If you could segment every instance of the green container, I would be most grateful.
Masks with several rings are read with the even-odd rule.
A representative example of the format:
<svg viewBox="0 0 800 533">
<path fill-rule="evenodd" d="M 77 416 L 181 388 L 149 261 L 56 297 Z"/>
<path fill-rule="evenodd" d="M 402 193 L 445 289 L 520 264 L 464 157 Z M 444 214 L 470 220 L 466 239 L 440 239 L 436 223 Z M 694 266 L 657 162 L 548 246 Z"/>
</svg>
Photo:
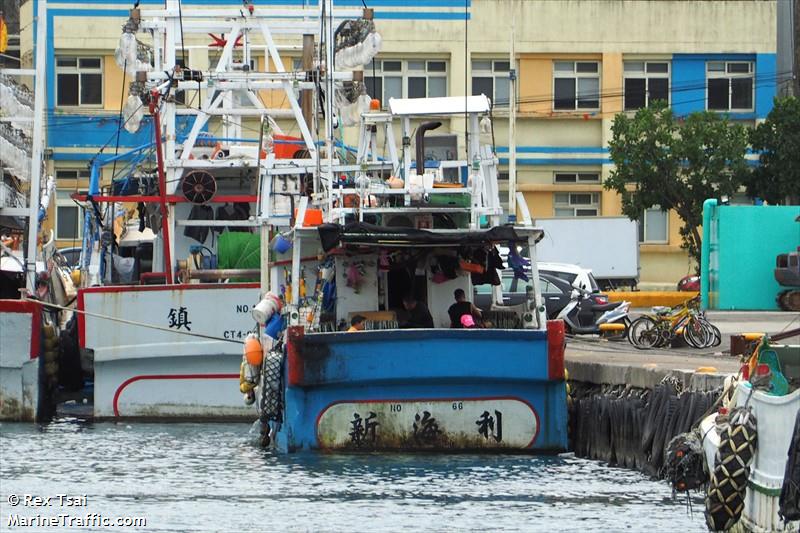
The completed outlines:
<svg viewBox="0 0 800 533">
<path fill-rule="evenodd" d="M 800 244 L 800 224 L 794 220 L 800 215 L 800 206 L 762 206 L 720 205 L 714 200 L 707 200 L 704 205 L 704 215 L 701 272 L 701 295 L 704 309 L 733 310 L 777 310 L 776 296 L 783 288 L 775 281 L 774 272 L 777 255 L 795 250 Z"/>
<path fill-rule="evenodd" d="M 452 193 L 450 194 L 431 194 L 429 204 L 431 206 L 440 207 L 469 208 L 471 201 L 471 195 L 467 193 Z"/>
</svg>

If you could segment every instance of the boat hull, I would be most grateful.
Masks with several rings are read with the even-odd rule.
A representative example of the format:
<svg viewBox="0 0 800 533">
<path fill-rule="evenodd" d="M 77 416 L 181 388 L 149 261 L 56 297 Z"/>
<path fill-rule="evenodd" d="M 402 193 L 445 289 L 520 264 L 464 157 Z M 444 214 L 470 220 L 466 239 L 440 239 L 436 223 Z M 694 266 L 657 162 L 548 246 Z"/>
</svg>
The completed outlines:
<svg viewBox="0 0 800 533">
<path fill-rule="evenodd" d="M 205 284 L 201 285 L 89 288 L 79 291 L 79 308 L 92 314 L 82 315 L 79 322 L 80 345 L 94 352 L 94 416 L 101 418 L 133 417 L 144 418 L 227 419 L 233 417 L 254 418 L 254 408 L 244 405 L 238 386 L 242 349 L 241 341 L 254 326 L 249 310 L 258 300 L 257 284 Z M 99 317 L 108 317 L 161 327 L 168 331 L 119 322 Z M 206 334 L 214 339 L 186 334 Z"/>
<path fill-rule="evenodd" d="M 42 404 L 44 369 L 40 352 L 42 347 L 41 314 L 41 306 L 32 301 L 12 300 L 0 300 L 0 420 L 33 422 L 39 420 Z"/>
<path fill-rule="evenodd" d="M 787 396 L 772 396 L 760 391 L 752 391 L 747 382 L 738 384 L 736 395 L 736 406 L 751 406 L 757 421 L 758 440 L 756 452 L 750 467 L 750 474 L 742 515 L 734 530 L 760 533 L 773 532 L 800 532 L 800 521 L 786 522 L 781 520 L 778 513 L 780 492 L 782 487 L 788 452 L 792 437 L 793 423 L 800 407 L 800 388 Z M 719 435 L 714 430 L 716 414 L 712 414 L 702 421 L 700 429 L 705 437 L 703 443 L 707 463 L 713 468 L 716 452 L 719 446 Z"/>
<path fill-rule="evenodd" d="M 300 344 L 290 342 L 285 371 L 285 416 L 276 437 L 276 445 L 281 451 L 322 450 L 365 451 L 384 450 L 540 452 L 558 452 L 567 449 L 567 419 L 566 388 L 562 377 L 550 378 L 546 332 L 526 330 L 406 330 L 316 334 L 306 335 Z"/>
</svg>

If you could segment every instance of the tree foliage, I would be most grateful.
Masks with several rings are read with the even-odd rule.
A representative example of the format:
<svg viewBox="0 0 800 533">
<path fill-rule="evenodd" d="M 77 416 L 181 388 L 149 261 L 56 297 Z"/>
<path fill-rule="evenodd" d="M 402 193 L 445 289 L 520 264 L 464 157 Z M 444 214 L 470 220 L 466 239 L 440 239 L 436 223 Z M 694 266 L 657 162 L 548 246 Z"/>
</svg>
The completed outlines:
<svg viewBox="0 0 800 533">
<path fill-rule="evenodd" d="M 760 152 L 760 163 L 745 180 L 748 196 L 762 198 L 771 204 L 800 203 L 800 100 L 794 97 L 786 98 L 776 98 L 773 107 L 765 121 L 751 131 L 750 139 L 753 149 Z"/>
<path fill-rule="evenodd" d="M 683 120 L 676 117 L 662 101 L 650 107 L 638 110 L 633 117 L 623 114 L 616 115 L 612 128 L 613 139 L 609 142 L 610 156 L 616 167 L 605 182 L 605 189 L 614 190 L 621 195 L 623 213 L 631 219 L 639 219 L 646 209 L 658 206 L 663 210 L 675 210 L 683 223 L 680 229 L 682 245 L 699 264 L 701 244 L 702 205 L 706 199 L 735 194 L 747 169 L 745 159 L 748 137 L 745 127 L 730 122 L 726 117 L 712 112 L 692 113 Z"/>
</svg>

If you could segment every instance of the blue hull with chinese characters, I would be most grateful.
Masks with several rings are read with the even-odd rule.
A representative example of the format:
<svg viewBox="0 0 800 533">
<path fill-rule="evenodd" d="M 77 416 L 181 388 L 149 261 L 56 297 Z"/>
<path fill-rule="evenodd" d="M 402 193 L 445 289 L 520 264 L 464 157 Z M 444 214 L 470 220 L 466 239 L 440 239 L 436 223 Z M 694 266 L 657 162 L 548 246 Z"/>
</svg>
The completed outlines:
<svg viewBox="0 0 800 533">
<path fill-rule="evenodd" d="M 342 450 L 559 452 L 567 449 L 567 404 L 562 359 L 548 352 L 547 331 L 534 330 L 408 330 L 303 334 L 301 327 L 288 330 L 287 354 L 283 375 L 284 405 L 281 422 L 274 424 L 273 442 L 280 451 L 291 452 L 306 450 Z"/>
</svg>

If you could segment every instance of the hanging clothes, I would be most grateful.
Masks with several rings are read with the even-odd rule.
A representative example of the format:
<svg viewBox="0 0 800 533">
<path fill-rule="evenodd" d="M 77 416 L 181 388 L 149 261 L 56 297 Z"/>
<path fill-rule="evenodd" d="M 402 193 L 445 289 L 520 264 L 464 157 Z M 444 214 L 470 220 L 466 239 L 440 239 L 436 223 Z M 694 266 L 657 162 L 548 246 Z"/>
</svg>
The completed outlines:
<svg viewBox="0 0 800 533">
<path fill-rule="evenodd" d="M 189 213 L 188 220 L 214 220 L 214 211 L 209 205 L 194 205 Z M 211 228 L 208 226 L 186 226 L 184 230 L 184 235 L 193 239 L 203 244 L 208 236 L 209 232 Z"/>
<path fill-rule="evenodd" d="M 475 272 L 471 274 L 471 278 L 473 285 L 480 285 L 484 284 L 499 285 L 501 284 L 500 276 L 498 270 L 504 269 L 505 265 L 496 247 L 493 246 L 490 250 L 483 248 L 475 250 L 472 255 L 472 261 L 484 266 L 484 270 L 481 274 Z"/>
</svg>

